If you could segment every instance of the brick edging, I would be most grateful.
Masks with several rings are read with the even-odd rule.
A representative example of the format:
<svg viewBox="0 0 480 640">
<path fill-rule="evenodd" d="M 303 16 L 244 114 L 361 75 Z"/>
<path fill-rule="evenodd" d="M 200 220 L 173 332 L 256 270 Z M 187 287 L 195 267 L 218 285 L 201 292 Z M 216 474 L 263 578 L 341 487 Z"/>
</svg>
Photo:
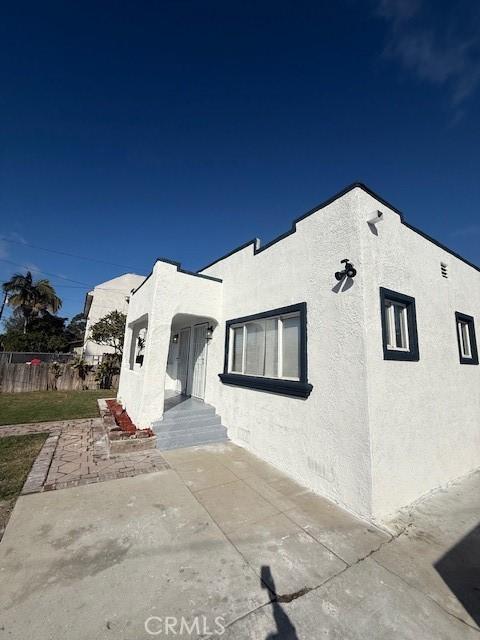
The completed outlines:
<svg viewBox="0 0 480 640">
<path fill-rule="evenodd" d="M 21 491 L 20 495 L 26 495 L 43 491 L 43 487 L 46 480 L 59 439 L 59 434 L 54 434 L 50 433 L 41 450 L 33 464 Z"/>
</svg>

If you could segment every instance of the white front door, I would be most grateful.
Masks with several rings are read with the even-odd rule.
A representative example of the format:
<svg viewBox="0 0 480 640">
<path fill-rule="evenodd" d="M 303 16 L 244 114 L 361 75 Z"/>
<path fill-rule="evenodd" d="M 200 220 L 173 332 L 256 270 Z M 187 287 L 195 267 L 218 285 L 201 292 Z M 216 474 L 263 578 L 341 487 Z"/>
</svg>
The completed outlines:
<svg viewBox="0 0 480 640">
<path fill-rule="evenodd" d="M 205 392 L 206 362 L 207 358 L 207 337 L 208 323 L 204 324 L 196 325 L 194 328 L 193 345 L 193 360 L 192 364 L 193 370 L 191 395 L 204 400 Z"/>
<path fill-rule="evenodd" d="M 188 327 L 180 330 L 180 335 L 178 355 L 177 374 L 177 391 L 185 395 L 187 394 L 188 372 L 190 345 L 190 327 Z"/>
</svg>

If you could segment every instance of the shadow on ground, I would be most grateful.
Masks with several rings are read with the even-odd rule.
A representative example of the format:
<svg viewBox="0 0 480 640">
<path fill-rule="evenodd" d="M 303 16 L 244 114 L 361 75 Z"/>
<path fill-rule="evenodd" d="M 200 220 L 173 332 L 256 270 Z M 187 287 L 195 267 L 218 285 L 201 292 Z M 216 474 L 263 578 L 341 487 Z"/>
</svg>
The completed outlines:
<svg viewBox="0 0 480 640">
<path fill-rule="evenodd" d="M 480 525 L 477 525 L 435 563 L 434 567 L 449 588 L 476 623 L 480 627 Z"/>
<path fill-rule="evenodd" d="M 266 640 L 298 640 L 298 638 L 295 627 L 277 599 L 277 595 L 275 589 L 275 584 L 270 567 L 265 565 L 261 567 L 261 587 L 267 589 L 272 593 L 272 602 L 271 602 L 273 618 L 277 628 L 276 631 L 267 635 Z"/>
</svg>

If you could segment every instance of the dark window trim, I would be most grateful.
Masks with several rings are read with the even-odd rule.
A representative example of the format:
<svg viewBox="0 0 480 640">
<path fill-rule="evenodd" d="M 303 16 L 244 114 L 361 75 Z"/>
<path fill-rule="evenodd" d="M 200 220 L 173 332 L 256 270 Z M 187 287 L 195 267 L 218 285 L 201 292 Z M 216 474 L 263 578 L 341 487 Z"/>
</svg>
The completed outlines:
<svg viewBox="0 0 480 640">
<path fill-rule="evenodd" d="M 479 363 L 476 339 L 474 317 L 459 312 L 455 312 L 455 328 L 457 336 L 457 340 L 459 356 L 459 360 L 461 364 L 478 365 Z M 462 356 L 460 338 L 458 328 L 459 321 L 466 322 L 469 328 L 470 345 L 472 354 L 472 358 L 466 358 Z"/>
<path fill-rule="evenodd" d="M 380 304 L 382 331 L 384 360 L 408 361 L 419 361 L 420 358 L 419 353 L 418 336 L 416 318 L 416 313 L 415 298 L 400 293 L 380 286 Z M 388 349 L 386 313 L 385 300 L 402 303 L 407 306 L 407 318 L 409 345 L 409 351 L 399 351 Z"/>
<path fill-rule="evenodd" d="M 296 304 L 279 308 L 256 314 L 228 320 L 226 324 L 224 365 L 224 372 L 218 375 L 221 381 L 226 384 L 261 390 L 284 395 L 307 398 L 314 387 L 308 383 L 307 342 L 307 309 L 306 302 Z M 230 326 L 237 324 L 241 324 L 251 321 L 275 316 L 279 316 L 298 312 L 300 317 L 300 380 L 296 381 L 232 373 L 228 371 L 230 339 Z"/>
</svg>

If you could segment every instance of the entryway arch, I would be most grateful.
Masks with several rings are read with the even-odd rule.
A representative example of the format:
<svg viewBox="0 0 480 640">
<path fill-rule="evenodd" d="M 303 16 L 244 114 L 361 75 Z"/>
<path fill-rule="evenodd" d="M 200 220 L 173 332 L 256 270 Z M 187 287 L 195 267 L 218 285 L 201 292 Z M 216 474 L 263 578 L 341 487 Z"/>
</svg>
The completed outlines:
<svg viewBox="0 0 480 640">
<path fill-rule="evenodd" d="M 211 335 L 218 323 L 214 318 L 200 315 L 180 313 L 175 315 L 172 320 L 165 389 L 186 396 L 192 396 L 199 399 L 204 400 L 207 371 L 208 351 L 208 343 Z"/>
</svg>

